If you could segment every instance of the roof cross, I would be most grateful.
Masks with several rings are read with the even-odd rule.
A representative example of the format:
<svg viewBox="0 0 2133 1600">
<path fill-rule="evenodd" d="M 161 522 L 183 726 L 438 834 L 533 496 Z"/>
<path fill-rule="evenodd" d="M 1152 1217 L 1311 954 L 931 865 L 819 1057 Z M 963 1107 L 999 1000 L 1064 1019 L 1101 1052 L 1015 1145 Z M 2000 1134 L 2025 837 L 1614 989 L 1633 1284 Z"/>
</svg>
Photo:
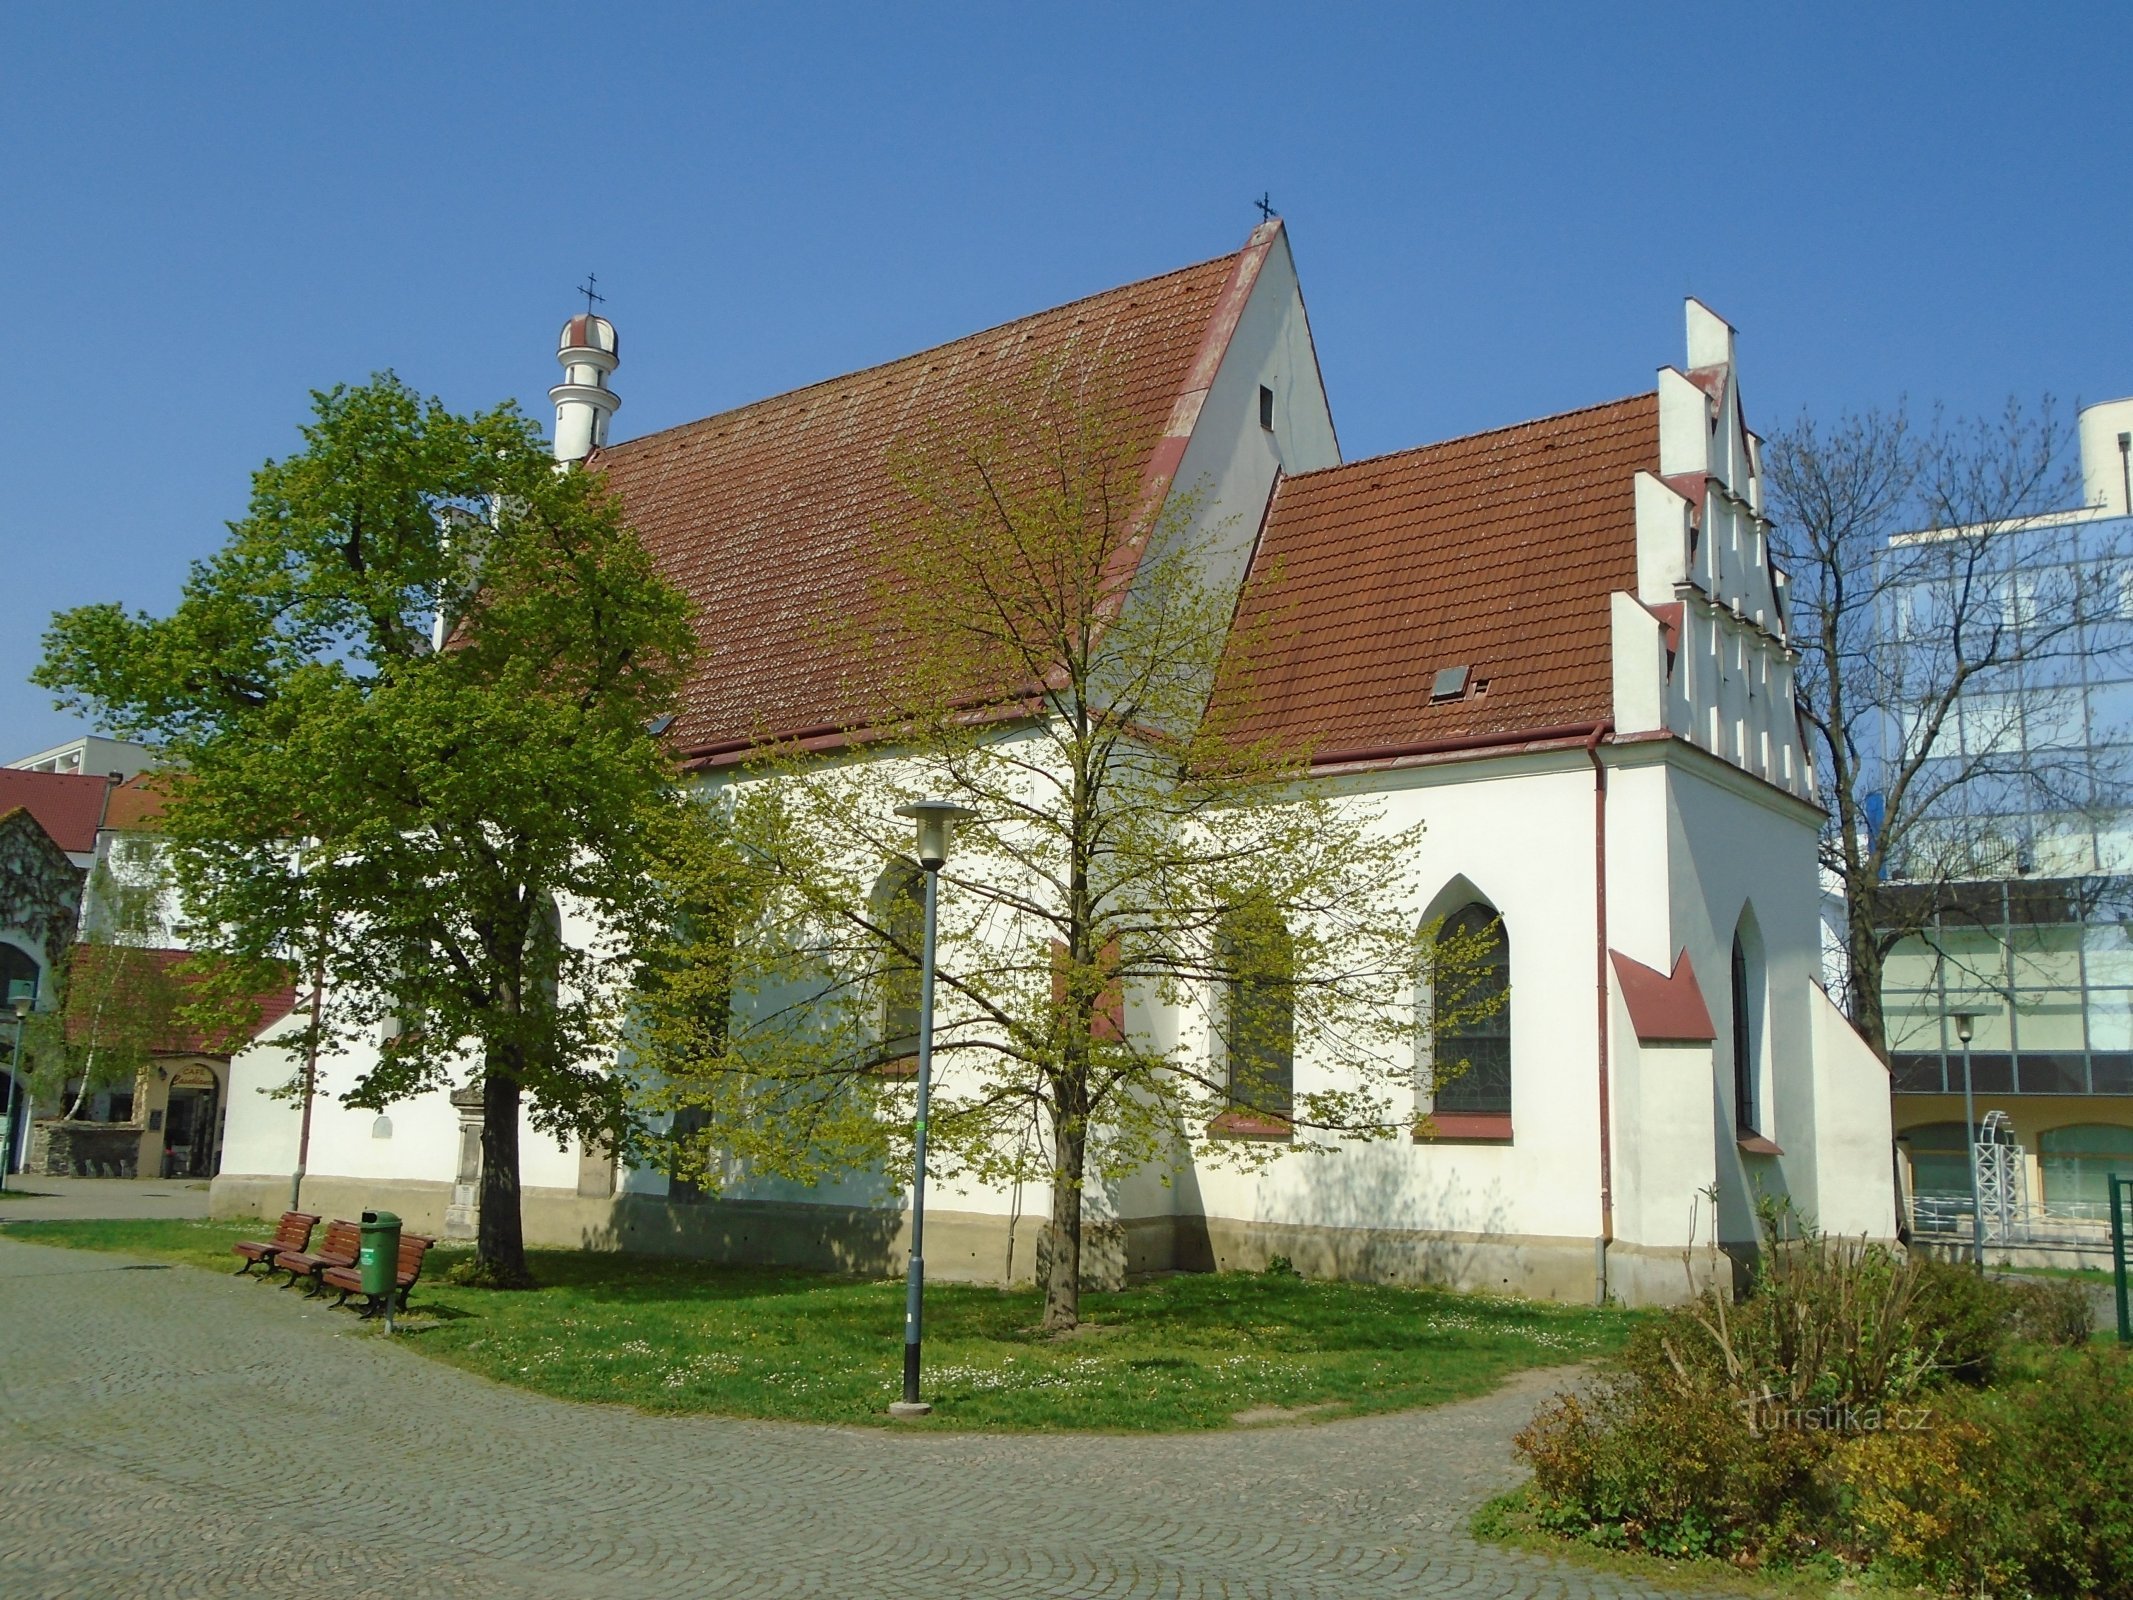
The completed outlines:
<svg viewBox="0 0 2133 1600">
<path fill-rule="evenodd" d="M 1276 213 L 1270 203 L 1270 196 L 1269 192 L 1263 192 L 1261 197 L 1254 203 L 1261 213 L 1263 223 L 1272 220 Z"/>
<path fill-rule="evenodd" d="M 605 297 L 597 294 L 594 289 L 597 282 L 597 275 L 589 273 L 586 284 L 578 286 L 577 292 L 584 294 L 587 300 L 587 315 L 592 314 L 595 303 L 604 303 Z"/>
</svg>

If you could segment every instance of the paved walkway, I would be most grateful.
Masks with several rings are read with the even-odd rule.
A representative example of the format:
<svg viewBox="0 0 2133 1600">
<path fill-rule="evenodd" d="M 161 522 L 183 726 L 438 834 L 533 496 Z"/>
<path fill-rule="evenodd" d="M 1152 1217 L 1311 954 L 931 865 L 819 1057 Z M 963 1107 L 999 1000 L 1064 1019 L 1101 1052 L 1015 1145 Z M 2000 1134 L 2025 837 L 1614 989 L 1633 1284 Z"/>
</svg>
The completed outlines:
<svg viewBox="0 0 2133 1600">
<path fill-rule="evenodd" d="M 88 1219 L 103 1220 L 172 1219 L 202 1219 L 208 1216 L 209 1189 L 207 1180 L 56 1177 L 10 1173 L 6 1180 L 6 1194 L 0 1197 L 0 1224 L 20 1220 Z"/>
<path fill-rule="evenodd" d="M 1365 1600 L 1378 1596 L 1625 1597 L 1653 1592 L 1635 1584 L 1473 1544 L 1462 1530 L 1472 1506 L 1513 1478 L 1506 1442 L 1553 1380 L 1534 1373 L 1486 1399 L 1412 1414 L 1314 1426 L 1160 1438 L 946 1435 L 660 1417 L 521 1394 L 393 1347 L 346 1316 L 243 1280 L 7 1241 L 0 1229 L 0 1594 L 15 1600 L 198 1597 L 532 1597 L 536 1600 L 721 1596 L 960 1597 L 1150 1596 Z"/>
</svg>

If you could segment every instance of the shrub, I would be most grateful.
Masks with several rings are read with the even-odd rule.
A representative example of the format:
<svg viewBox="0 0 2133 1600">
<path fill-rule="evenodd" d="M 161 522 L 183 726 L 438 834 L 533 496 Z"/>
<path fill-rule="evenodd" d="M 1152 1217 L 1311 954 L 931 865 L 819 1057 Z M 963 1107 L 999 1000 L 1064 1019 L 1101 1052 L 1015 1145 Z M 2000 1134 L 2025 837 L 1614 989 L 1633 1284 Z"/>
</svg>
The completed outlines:
<svg viewBox="0 0 2133 1600">
<path fill-rule="evenodd" d="M 1972 1592 L 1992 1593 L 2018 1575 L 2019 1564 L 2009 1558 L 2009 1508 L 2003 1500 L 1992 1433 L 1974 1423 L 1946 1414 L 1920 1430 L 1871 1433 L 1848 1442 L 1832 1456 L 1831 1477 L 1846 1502 L 1850 1553 L 1859 1559 L 1878 1563 L 1886 1575 L 1943 1590 L 1955 1585 Z"/>
<path fill-rule="evenodd" d="M 1672 1556 L 1757 1553 L 1811 1544 L 1810 1531 L 1827 1513 L 1816 1469 L 1835 1437 L 1821 1431 L 1760 1428 L 1752 1406 L 1742 1406 L 1709 1385 L 1621 1372 L 1602 1380 L 1588 1396 L 1564 1395 L 1542 1410 L 1514 1442 L 1518 1454 L 1533 1470 L 1541 1524 L 1553 1531 Z"/>
<path fill-rule="evenodd" d="M 1912 1265 L 1919 1281 L 1913 1314 L 1923 1331 L 1929 1330 L 1937 1342 L 1937 1362 L 1944 1372 L 1961 1382 L 1979 1386 L 1992 1382 L 2004 1343 L 2013 1326 L 2018 1299 L 2016 1288 L 2001 1280 L 1982 1276 L 1970 1265 L 1914 1257 Z"/>
<path fill-rule="evenodd" d="M 2048 1346 L 2078 1348 L 2087 1345 L 2095 1331 L 2094 1305 L 2085 1286 L 2077 1282 L 2060 1279 L 2038 1279 L 2014 1287 L 2013 1330 L 2017 1338 Z"/>
<path fill-rule="evenodd" d="M 2003 1451 L 2004 1490 L 2018 1520 L 2018 1548 L 2026 1580 L 2041 1595 L 2133 1595 L 2133 1364 L 2122 1351 L 2088 1349 L 2064 1361 L 2040 1381 L 1994 1399 Z"/>
<path fill-rule="evenodd" d="M 1765 1245 L 1749 1296 L 1736 1305 L 1712 1289 L 1642 1328 L 1588 1394 L 1559 1396 L 1516 1439 L 1517 1454 L 1533 1470 L 1536 1516 L 1550 1530 L 1661 1553 L 1802 1558 L 1832 1549 L 1887 1564 L 1925 1583 L 1991 1587 L 2024 1569 L 2025 1521 L 2009 1510 L 2055 1477 L 2043 1452 L 2018 1486 L 1998 1480 L 2013 1428 L 2042 1441 L 2044 1426 L 1977 1410 L 1985 1401 L 1948 1383 L 1989 1384 L 2015 1331 L 2061 1344 L 2087 1331 L 2085 1298 L 2077 1312 L 2060 1285 L 2015 1286 L 1867 1243 L 1823 1238 L 1775 1204 L 1761 1209 Z M 2109 1494 L 2133 1491 L 2133 1470 L 2093 1468 L 2070 1528 L 2119 1515 Z M 2123 1377 L 2110 1402 L 2093 1400 L 2094 1417 L 2124 1416 Z M 2068 1570 L 2101 1570 L 2090 1546 L 2062 1561 Z M 2104 1424 L 2094 1422 L 2096 1461 L 2109 1462 Z"/>
</svg>

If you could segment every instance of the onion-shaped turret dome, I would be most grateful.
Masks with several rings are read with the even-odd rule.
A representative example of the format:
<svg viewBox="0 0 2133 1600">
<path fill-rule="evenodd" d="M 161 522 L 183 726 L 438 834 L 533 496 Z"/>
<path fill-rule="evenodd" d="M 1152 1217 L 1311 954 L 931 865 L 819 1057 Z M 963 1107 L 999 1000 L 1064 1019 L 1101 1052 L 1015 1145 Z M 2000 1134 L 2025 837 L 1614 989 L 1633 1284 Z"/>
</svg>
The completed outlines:
<svg viewBox="0 0 2133 1600">
<path fill-rule="evenodd" d="M 575 350 L 593 350 L 619 357 L 618 339 L 613 325 L 607 318 L 591 313 L 581 313 L 570 318 L 564 325 L 559 338 L 558 355 Z"/>
</svg>

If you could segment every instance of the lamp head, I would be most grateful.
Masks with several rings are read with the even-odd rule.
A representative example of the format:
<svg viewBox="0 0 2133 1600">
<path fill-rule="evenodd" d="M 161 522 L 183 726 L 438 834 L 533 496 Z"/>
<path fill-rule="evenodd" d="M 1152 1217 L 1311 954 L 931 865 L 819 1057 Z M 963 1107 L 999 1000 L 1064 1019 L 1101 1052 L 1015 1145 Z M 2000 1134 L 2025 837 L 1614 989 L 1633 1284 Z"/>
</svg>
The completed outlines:
<svg viewBox="0 0 2133 1600">
<path fill-rule="evenodd" d="M 929 870 L 936 870 L 944 864 L 948 854 L 950 836 L 955 823 L 976 818 L 976 812 L 947 800 L 928 799 L 896 807 L 896 815 L 913 819 L 917 825 L 917 856 L 922 866 Z"/>
<path fill-rule="evenodd" d="M 17 994 L 11 1002 L 14 1015 L 18 1021 L 26 1019 L 34 1007 L 34 1000 L 31 996 Z"/>
<path fill-rule="evenodd" d="M 1955 1013 L 1953 1017 L 1958 1040 L 1967 1045 L 1974 1037 L 1974 1014 L 1965 1011 Z"/>
</svg>

